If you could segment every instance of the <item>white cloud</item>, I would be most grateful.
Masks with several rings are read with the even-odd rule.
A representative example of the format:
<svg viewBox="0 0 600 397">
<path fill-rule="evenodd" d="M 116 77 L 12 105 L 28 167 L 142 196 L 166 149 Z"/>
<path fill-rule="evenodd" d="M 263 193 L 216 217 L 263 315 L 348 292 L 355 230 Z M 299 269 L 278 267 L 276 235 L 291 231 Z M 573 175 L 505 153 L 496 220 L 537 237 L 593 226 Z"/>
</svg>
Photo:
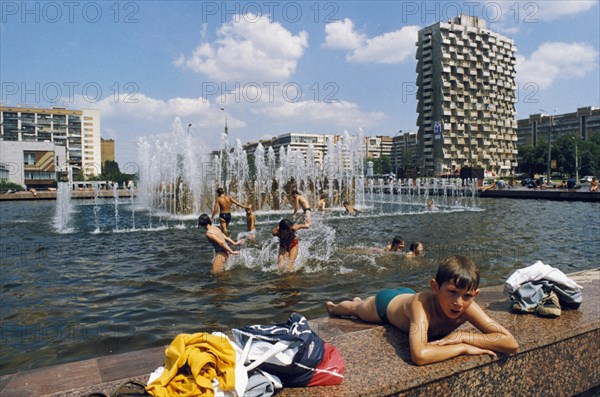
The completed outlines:
<svg viewBox="0 0 600 397">
<path fill-rule="evenodd" d="M 332 23 L 328 23 L 325 27 L 326 37 L 323 47 L 338 49 L 353 50 L 362 47 L 367 40 L 367 36 L 354 30 L 354 24 L 350 19 L 346 18 L 344 20 Z"/>
<path fill-rule="evenodd" d="M 338 49 L 351 50 L 346 54 L 346 58 L 349 62 L 372 63 L 379 63 L 392 64 L 401 63 L 413 57 L 415 52 L 415 44 L 418 38 L 418 32 L 420 28 L 417 26 L 406 26 L 397 31 L 389 32 L 369 39 L 365 34 L 355 31 L 353 22 L 347 18 L 342 21 L 328 24 L 325 26 L 326 36 L 324 47 Z"/>
<path fill-rule="evenodd" d="M 356 103 L 345 101 L 341 101 L 329 103 L 312 101 L 304 101 L 294 102 L 284 101 L 273 106 L 259 110 L 258 113 L 268 117 L 275 121 L 284 121 L 294 125 L 317 126 L 334 126 L 343 129 L 354 129 L 357 127 L 369 128 L 383 121 L 386 117 L 383 112 L 363 112 Z"/>
<path fill-rule="evenodd" d="M 548 42 L 544 43 L 527 58 L 521 55 L 517 55 L 517 62 L 516 67 L 518 84 L 535 83 L 539 89 L 545 89 L 552 85 L 555 80 L 583 77 L 591 71 L 597 69 L 598 52 L 589 44 L 583 43 Z"/>
<path fill-rule="evenodd" d="M 205 74 L 210 78 L 222 81 L 251 81 L 255 80 L 270 81 L 280 81 L 289 78 L 295 71 L 298 62 L 308 45 L 308 34 L 304 31 L 294 35 L 277 22 L 271 22 L 268 16 L 257 17 L 251 14 L 247 14 L 223 24 L 217 33 L 218 39 L 212 43 L 201 43 L 192 53 L 189 57 L 181 56 L 174 60 L 175 66 L 188 68 L 194 71 Z"/>
<path fill-rule="evenodd" d="M 102 137 L 115 139 L 118 162 L 122 164 L 135 162 L 137 155 L 137 137 L 147 137 L 171 133 L 174 129 L 174 120 L 180 120 L 179 124 L 185 129 L 191 123 L 191 134 L 199 139 L 210 149 L 218 148 L 226 115 L 228 125 L 233 136 L 246 136 L 245 140 L 257 139 L 260 134 L 271 133 L 270 137 L 289 131 L 317 131 L 354 130 L 359 127 L 366 129 L 377 126 L 386 120 L 385 114 L 379 111 L 371 112 L 364 112 L 357 103 L 335 99 L 331 102 L 308 99 L 308 91 L 301 97 L 297 97 L 293 88 L 288 90 L 261 88 L 254 86 L 247 86 L 233 91 L 225 97 L 216 97 L 214 101 L 208 101 L 204 98 L 173 98 L 164 100 L 153 98 L 139 92 L 132 99 L 138 101 L 134 103 L 117 102 L 112 95 L 94 103 L 87 102 L 81 97 L 76 97 L 72 107 L 99 109 L 101 116 Z M 226 113 L 220 110 L 221 105 L 226 108 Z"/>
<path fill-rule="evenodd" d="M 539 7 L 539 21 L 549 21 L 558 19 L 562 17 L 581 13 L 589 10 L 598 4 L 597 0 L 589 1 L 578 0 L 558 1 L 547 1 L 532 3 Z M 526 0 L 521 2 L 527 4 Z"/>
<path fill-rule="evenodd" d="M 390 64 L 402 63 L 408 59 L 413 58 L 416 50 L 415 44 L 418 38 L 418 32 L 420 28 L 416 26 L 406 26 L 399 30 L 387 33 L 367 40 L 366 45 L 356 49 L 352 53 L 347 55 L 347 59 L 352 62 L 372 62 Z"/>
<path fill-rule="evenodd" d="M 562 18 L 586 12 L 598 4 L 598 0 L 553 0 L 541 1 L 521 0 L 509 1 L 487 0 L 483 8 L 475 6 L 475 10 L 488 20 L 489 27 L 493 30 L 509 36 L 517 34 L 523 28 L 533 28 L 537 23 L 550 22 Z"/>
</svg>

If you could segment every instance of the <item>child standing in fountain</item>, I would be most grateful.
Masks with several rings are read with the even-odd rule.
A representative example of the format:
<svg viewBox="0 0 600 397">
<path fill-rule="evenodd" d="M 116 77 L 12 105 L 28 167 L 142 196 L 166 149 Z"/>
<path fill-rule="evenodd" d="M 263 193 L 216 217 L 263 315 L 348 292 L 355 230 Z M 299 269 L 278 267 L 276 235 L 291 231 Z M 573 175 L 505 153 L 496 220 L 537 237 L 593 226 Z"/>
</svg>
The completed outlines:
<svg viewBox="0 0 600 397">
<path fill-rule="evenodd" d="M 305 219 L 305 223 L 306 227 L 310 227 L 311 221 L 310 216 L 311 210 L 310 206 L 306 198 L 301 195 L 297 190 L 292 190 L 292 196 L 294 211 L 292 215 L 292 220 L 295 220 L 297 211 L 298 211 L 299 207 L 302 207 L 303 212 Z"/>
<path fill-rule="evenodd" d="M 297 230 L 310 228 L 308 224 L 293 224 L 289 219 L 282 219 L 277 226 L 273 229 L 272 234 L 279 238 L 279 243 L 278 266 L 280 270 L 286 269 L 290 271 L 294 271 L 294 262 L 298 255 L 298 246 L 299 242 L 295 234 Z"/>
<path fill-rule="evenodd" d="M 256 237 L 256 231 L 255 226 L 256 216 L 253 212 L 253 208 L 250 204 L 246 209 L 246 213 L 247 231 L 246 235 L 248 239 L 255 239 Z"/>
<path fill-rule="evenodd" d="M 206 228 L 206 236 L 208 240 L 213 246 L 215 254 L 212 264 L 211 273 L 218 273 L 222 271 L 226 262 L 230 255 L 236 255 L 240 253 L 230 248 L 227 243 L 234 245 L 240 245 L 243 240 L 234 241 L 228 237 L 217 227 L 212 225 L 211 218 L 206 214 L 201 214 L 198 219 L 198 228 Z"/>
<path fill-rule="evenodd" d="M 488 316 L 474 300 L 479 293 L 479 271 L 472 259 L 462 256 L 450 256 L 440 263 L 435 278 L 430 280 L 430 290 L 418 293 L 408 288 L 387 289 L 365 299 L 355 298 L 351 301 L 343 301 L 337 304 L 330 301 L 326 303 L 328 314 L 335 316 L 356 316 L 365 321 L 375 323 L 389 323 L 408 334 L 411 357 L 415 364 L 423 365 L 446 360 L 461 355 L 476 355 L 487 354 L 495 357 L 497 352 L 512 354 L 518 352 L 518 343 L 510 332 Z M 465 330 L 455 331 L 459 326 L 467 321 L 474 325 L 481 333 Z"/>
<path fill-rule="evenodd" d="M 248 208 L 248 206 L 242 204 L 226 194 L 223 188 L 219 188 L 216 190 L 217 196 L 213 210 L 211 216 L 213 220 L 217 212 L 219 212 L 219 220 L 223 233 L 227 236 L 229 235 L 228 226 L 231 220 L 231 208 L 233 204 L 243 208 Z"/>
</svg>

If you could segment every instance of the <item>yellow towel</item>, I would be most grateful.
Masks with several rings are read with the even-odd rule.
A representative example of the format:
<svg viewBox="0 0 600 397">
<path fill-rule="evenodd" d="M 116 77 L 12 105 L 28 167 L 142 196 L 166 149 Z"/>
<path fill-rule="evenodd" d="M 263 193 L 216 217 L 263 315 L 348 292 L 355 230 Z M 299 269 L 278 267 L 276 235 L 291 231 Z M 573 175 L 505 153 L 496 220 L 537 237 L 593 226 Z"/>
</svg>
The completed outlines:
<svg viewBox="0 0 600 397">
<path fill-rule="evenodd" d="M 235 389 L 235 362 L 236 358 L 235 351 L 227 338 L 206 333 L 196 333 L 194 334 L 179 334 L 165 351 L 165 369 L 160 377 L 147 386 L 146 391 L 156 397 L 170 397 L 177 396 L 181 397 L 214 396 L 214 390 L 211 384 L 212 379 L 216 378 L 220 384 L 220 388 L 225 391 Z"/>
</svg>

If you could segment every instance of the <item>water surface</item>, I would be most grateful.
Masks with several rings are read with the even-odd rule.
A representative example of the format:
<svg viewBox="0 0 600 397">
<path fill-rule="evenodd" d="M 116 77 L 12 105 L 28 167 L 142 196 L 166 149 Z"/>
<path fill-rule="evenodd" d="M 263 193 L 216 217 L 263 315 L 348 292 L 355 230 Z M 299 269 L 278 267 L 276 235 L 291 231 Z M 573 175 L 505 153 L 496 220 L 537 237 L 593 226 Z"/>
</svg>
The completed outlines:
<svg viewBox="0 0 600 397">
<path fill-rule="evenodd" d="M 419 290 L 426 287 L 441 258 L 453 254 L 470 255 L 482 269 L 482 286 L 502 284 L 511 272 L 540 260 L 567 273 L 597 267 L 599 263 L 600 229 L 598 203 L 500 199 L 479 199 L 477 207 L 468 210 L 446 208 L 432 213 L 418 205 L 403 205 L 382 212 L 381 203 L 354 218 L 337 211 L 313 216 L 315 224 L 310 230 L 299 232 L 300 246 L 299 270 L 291 275 L 276 272 L 277 241 L 269 233 L 282 217 L 290 215 L 292 210 L 258 215 L 258 239 L 244 248 L 241 256 L 230 261 L 228 272 L 217 276 L 211 275 L 212 249 L 196 226 L 195 217 L 174 217 L 143 211 L 127 200 L 116 205 L 111 198 L 98 202 L 73 200 L 69 225 L 56 225 L 55 215 L 57 203 L 52 201 L 0 202 L 1 338 L 0 371 L 6 373 L 168 344 L 178 333 L 223 330 L 244 325 L 284 321 L 293 310 L 311 318 L 325 316 L 324 301 L 374 294 L 381 288 L 403 285 Z M 408 242 L 421 241 L 425 246 L 425 258 L 409 262 L 396 254 L 385 254 L 380 251 L 398 233 Z M 243 232 L 243 216 L 236 213 L 230 228 L 234 233 Z"/>
</svg>

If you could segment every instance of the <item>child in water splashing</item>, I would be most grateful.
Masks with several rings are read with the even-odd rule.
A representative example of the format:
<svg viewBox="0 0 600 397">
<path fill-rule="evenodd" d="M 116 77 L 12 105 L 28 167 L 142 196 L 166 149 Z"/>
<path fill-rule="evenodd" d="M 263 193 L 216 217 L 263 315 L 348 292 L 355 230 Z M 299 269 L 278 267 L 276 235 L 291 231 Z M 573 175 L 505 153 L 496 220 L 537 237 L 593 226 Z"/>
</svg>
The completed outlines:
<svg viewBox="0 0 600 397">
<path fill-rule="evenodd" d="M 294 262 L 298 255 L 298 240 L 295 234 L 297 230 L 309 228 L 310 225 L 306 223 L 302 224 L 293 224 L 289 219 L 282 219 L 277 226 L 273 229 L 272 234 L 279 238 L 279 243 L 278 266 L 280 270 L 286 269 L 290 271 L 294 271 Z"/>
</svg>

